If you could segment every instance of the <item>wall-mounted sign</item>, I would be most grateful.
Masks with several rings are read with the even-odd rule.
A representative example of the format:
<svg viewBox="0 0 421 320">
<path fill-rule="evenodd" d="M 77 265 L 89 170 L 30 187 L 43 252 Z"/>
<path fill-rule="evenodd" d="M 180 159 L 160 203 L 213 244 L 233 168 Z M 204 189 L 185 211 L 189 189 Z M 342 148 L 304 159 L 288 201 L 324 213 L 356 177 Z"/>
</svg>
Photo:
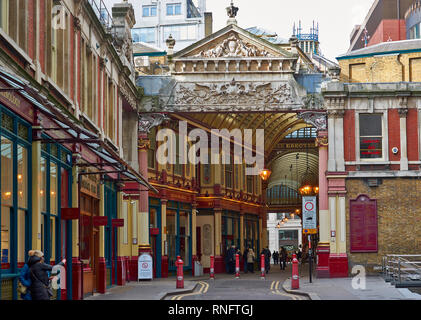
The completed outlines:
<svg viewBox="0 0 421 320">
<path fill-rule="evenodd" d="M 150 228 L 150 235 L 158 235 L 159 233 L 159 228 Z"/>
<path fill-rule="evenodd" d="M 112 226 L 115 227 L 124 227 L 124 219 L 112 219 Z"/>
<path fill-rule="evenodd" d="M 356 200 L 350 200 L 350 252 L 378 252 L 378 232 L 377 209 L 377 201 L 369 199 L 369 197 L 365 195 L 360 195 Z"/>
<path fill-rule="evenodd" d="M 80 211 L 79 208 L 61 208 L 61 219 L 64 220 L 75 220 L 79 219 L 80 215 Z"/>
<path fill-rule="evenodd" d="M 104 226 L 108 225 L 108 217 L 106 216 L 94 216 L 93 219 L 93 225 L 96 226 Z"/>
</svg>

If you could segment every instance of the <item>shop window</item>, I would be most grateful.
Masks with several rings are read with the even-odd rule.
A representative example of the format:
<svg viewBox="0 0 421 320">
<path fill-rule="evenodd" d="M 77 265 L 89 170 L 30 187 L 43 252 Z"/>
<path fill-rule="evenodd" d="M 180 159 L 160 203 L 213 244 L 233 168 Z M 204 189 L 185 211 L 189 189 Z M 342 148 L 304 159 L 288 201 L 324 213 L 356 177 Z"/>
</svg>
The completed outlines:
<svg viewBox="0 0 421 320">
<path fill-rule="evenodd" d="M 5 264 L 10 263 L 10 208 L 2 205 L 1 208 L 1 262 L 2 264 L 7 263 Z"/>
<path fill-rule="evenodd" d="M 41 206 L 41 212 L 46 212 L 47 210 L 47 199 L 46 192 L 47 187 L 46 180 L 47 172 L 46 159 L 42 157 L 41 156 L 40 163 L 40 169 L 41 173 L 40 180 L 40 189 L 39 193 Z"/>
<path fill-rule="evenodd" d="M 18 173 L 17 177 L 18 191 L 18 207 L 23 208 L 27 208 L 28 196 L 28 160 L 27 149 L 19 145 L 18 148 Z"/>
<path fill-rule="evenodd" d="M 20 262 L 25 262 L 25 250 L 26 220 L 26 212 L 22 210 L 18 210 L 18 217 L 17 224 L 18 222 L 17 231 L 17 261 Z"/>
<path fill-rule="evenodd" d="M 360 146 L 360 159 L 379 159 L 383 157 L 383 151 L 382 144 L 383 140 L 382 135 L 382 114 L 359 114 L 359 124 Z"/>
<path fill-rule="evenodd" d="M 2 197 L 1 202 L 2 206 L 9 206 L 9 207 L 13 205 L 13 145 L 12 141 L 2 136 L 1 139 L 1 185 Z"/>
</svg>

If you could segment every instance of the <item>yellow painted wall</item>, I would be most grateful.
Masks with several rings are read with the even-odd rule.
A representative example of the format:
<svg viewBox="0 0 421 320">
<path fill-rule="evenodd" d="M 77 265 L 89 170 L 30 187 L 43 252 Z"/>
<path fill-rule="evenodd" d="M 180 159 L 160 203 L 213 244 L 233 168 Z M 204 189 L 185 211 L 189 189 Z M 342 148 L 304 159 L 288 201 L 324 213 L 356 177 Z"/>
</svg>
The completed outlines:
<svg viewBox="0 0 421 320">
<path fill-rule="evenodd" d="M 414 52 L 416 53 L 392 54 L 387 54 L 380 56 L 365 57 L 359 58 L 354 58 L 339 60 L 339 64 L 341 68 L 341 81 L 346 82 L 396 82 L 421 81 L 421 52 Z"/>
</svg>

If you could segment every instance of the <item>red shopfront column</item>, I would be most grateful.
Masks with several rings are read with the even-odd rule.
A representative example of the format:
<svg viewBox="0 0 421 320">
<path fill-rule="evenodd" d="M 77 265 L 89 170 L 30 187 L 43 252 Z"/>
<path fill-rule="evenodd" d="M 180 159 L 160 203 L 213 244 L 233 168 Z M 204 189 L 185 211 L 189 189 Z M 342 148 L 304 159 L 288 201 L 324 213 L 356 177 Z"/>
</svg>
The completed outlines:
<svg viewBox="0 0 421 320">
<path fill-rule="evenodd" d="M 330 228 L 329 219 L 328 196 L 328 182 L 326 176 L 328 160 L 328 134 L 327 130 L 319 130 L 317 138 L 317 144 L 319 148 L 319 226 L 320 224 L 319 233 L 319 242 L 316 250 L 317 258 L 316 274 L 318 278 L 329 278 L 329 256 L 330 252 L 329 235 Z"/>
</svg>

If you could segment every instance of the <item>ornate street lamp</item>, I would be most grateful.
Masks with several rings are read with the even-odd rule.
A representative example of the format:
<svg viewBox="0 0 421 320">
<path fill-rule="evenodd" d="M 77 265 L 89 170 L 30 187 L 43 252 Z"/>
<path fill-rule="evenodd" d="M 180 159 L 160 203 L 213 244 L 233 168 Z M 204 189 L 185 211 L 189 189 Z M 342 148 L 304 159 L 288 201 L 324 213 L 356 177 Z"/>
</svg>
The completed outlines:
<svg viewBox="0 0 421 320">
<path fill-rule="evenodd" d="M 268 169 L 264 169 L 259 173 L 261 174 L 259 174 L 263 181 L 267 181 L 269 178 L 272 172 Z"/>
</svg>

